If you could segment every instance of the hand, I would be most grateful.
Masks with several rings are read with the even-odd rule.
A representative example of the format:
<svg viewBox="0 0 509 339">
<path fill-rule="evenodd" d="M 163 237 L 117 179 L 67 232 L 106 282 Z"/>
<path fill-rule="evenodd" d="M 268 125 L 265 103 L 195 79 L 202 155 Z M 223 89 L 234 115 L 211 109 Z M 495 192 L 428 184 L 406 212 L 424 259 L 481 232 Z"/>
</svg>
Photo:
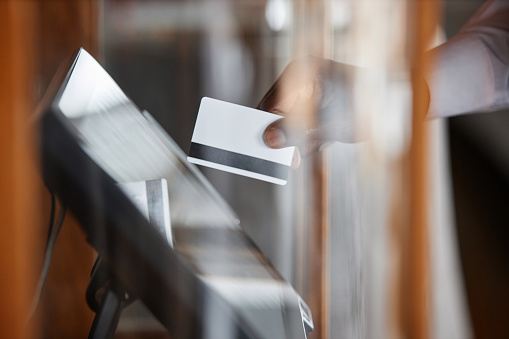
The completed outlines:
<svg viewBox="0 0 509 339">
<path fill-rule="evenodd" d="M 305 57 L 291 62 L 286 68 L 258 105 L 259 109 L 284 116 L 286 118 L 276 121 L 267 127 L 264 134 L 264 141 L 270 148 L 280 148 L 290 146 L 297 146 L 292 167 L 296 168 L 300 163 L 300 152 L 304 155 L 317 150 L 324 145 L 333 141 L 348 142 L 358 142 L 367 138 L 358 131 L 354 115 L 351 108 L 353 77 L 358 68 L 317 57 Z"/>
</svg>

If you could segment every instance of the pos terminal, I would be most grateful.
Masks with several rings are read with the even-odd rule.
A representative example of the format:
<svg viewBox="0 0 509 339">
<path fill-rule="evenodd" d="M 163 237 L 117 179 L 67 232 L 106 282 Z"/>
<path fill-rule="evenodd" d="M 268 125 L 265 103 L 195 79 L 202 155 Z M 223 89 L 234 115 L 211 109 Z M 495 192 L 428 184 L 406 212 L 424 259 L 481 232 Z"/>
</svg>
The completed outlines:
<svg viewBox="0 0 509 339">
<path fill-rule="evenodd" d="M 89 242 L 98 253 L 118 289 L 131 298 L 139 298 L 170 333 L 172 338 L 218 338 L 225 339 L 248 338 L 272 338 L 304 339 L 313 327 L 310 310 L 290 284 L 285 281 L 242 229 L 235 214 L 197 169 L 186 161 L 185 154 L 149 114 L 139 110 L 101 66 L 85 50 L 79 49 L 68 65 L 57 73 L 45 98 L 44 111 L 40 117 L 43 177 L 47 185 L 75 215 Z M 166 185 L 171 235 L 163 235 L 158 227 L 139 210 L 118 183 L 143 182 L 157 179 Z M 111 337 L 119 317 L 103 318 L 109 330 L 95 333 L 94 337 Z M 97 305 L 104 314 L 106 300 L 97 300 Z M 117 305 L 115 312 L 120 312 L 122 302 L 108 305 Z"/>
</svg>

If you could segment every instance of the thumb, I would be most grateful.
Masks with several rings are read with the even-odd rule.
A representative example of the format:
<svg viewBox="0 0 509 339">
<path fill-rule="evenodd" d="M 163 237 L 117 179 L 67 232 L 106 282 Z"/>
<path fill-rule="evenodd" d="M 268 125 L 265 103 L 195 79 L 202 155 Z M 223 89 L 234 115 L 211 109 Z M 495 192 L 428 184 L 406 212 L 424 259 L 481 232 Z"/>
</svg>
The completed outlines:
<svg viewBox="0 0 509 339">
<path fill-rule="evenodd" d="M 284 124 L 282 118 L 270 124 L 264 131 L 263 137 L 265 144 L 271 148 L 281 148 L 289 146 L 288 143 L 288 139 Z"/>
<path fill-rule="evenodd" d="M 268 126 L 265 131 L 263 138 L 266 145 L 272 148 L 281 148 L 289 146 L 288 143 L 287 135 L 284 128 L 283 119 L 279 119 Z M 294 170 L 299 167 L 301 160 L 299 149 L 296 146 L 292 161 L 291 166 Z"/>
</svg>

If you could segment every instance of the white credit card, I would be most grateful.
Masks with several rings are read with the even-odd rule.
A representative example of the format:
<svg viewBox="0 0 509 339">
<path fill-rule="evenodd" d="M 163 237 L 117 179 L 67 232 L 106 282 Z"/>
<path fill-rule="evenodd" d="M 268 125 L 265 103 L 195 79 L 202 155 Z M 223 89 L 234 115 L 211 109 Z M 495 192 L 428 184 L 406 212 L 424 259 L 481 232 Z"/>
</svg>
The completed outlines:
<svg viewBox="0 0 509 339">
<path fill-rule="evenodd" d="M 188 156 L 189 162 L 285 186 L 291 164 L 294 151 L 294 146 L 281 149 L 271 149 L 264 143 L 263 136 L 266 127 L 273 122 L 281 118 L 282 116 L 214 99 L 204 97 L 201 102 Z"/>
</svg>

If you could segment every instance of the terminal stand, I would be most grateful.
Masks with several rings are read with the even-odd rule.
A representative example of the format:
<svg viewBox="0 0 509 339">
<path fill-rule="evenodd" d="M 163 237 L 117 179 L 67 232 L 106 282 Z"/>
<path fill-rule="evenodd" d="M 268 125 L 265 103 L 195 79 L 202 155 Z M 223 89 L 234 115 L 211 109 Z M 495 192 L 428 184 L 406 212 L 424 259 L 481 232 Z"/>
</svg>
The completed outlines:
<svg viewBox="0 0 509 339">
<path fill-rule="evenodd" d="M 91 279 L 86 292 L 86 298 L 88 306 L 96 313 L 89 335 L 88 339 L 106 339 L 113 338 L 121 315 L 122 309 L 128 305 L 134 300 L 120 284 L 107 264 L 99 258 L 95 262 L 91 275 Z"/>
</svg>

